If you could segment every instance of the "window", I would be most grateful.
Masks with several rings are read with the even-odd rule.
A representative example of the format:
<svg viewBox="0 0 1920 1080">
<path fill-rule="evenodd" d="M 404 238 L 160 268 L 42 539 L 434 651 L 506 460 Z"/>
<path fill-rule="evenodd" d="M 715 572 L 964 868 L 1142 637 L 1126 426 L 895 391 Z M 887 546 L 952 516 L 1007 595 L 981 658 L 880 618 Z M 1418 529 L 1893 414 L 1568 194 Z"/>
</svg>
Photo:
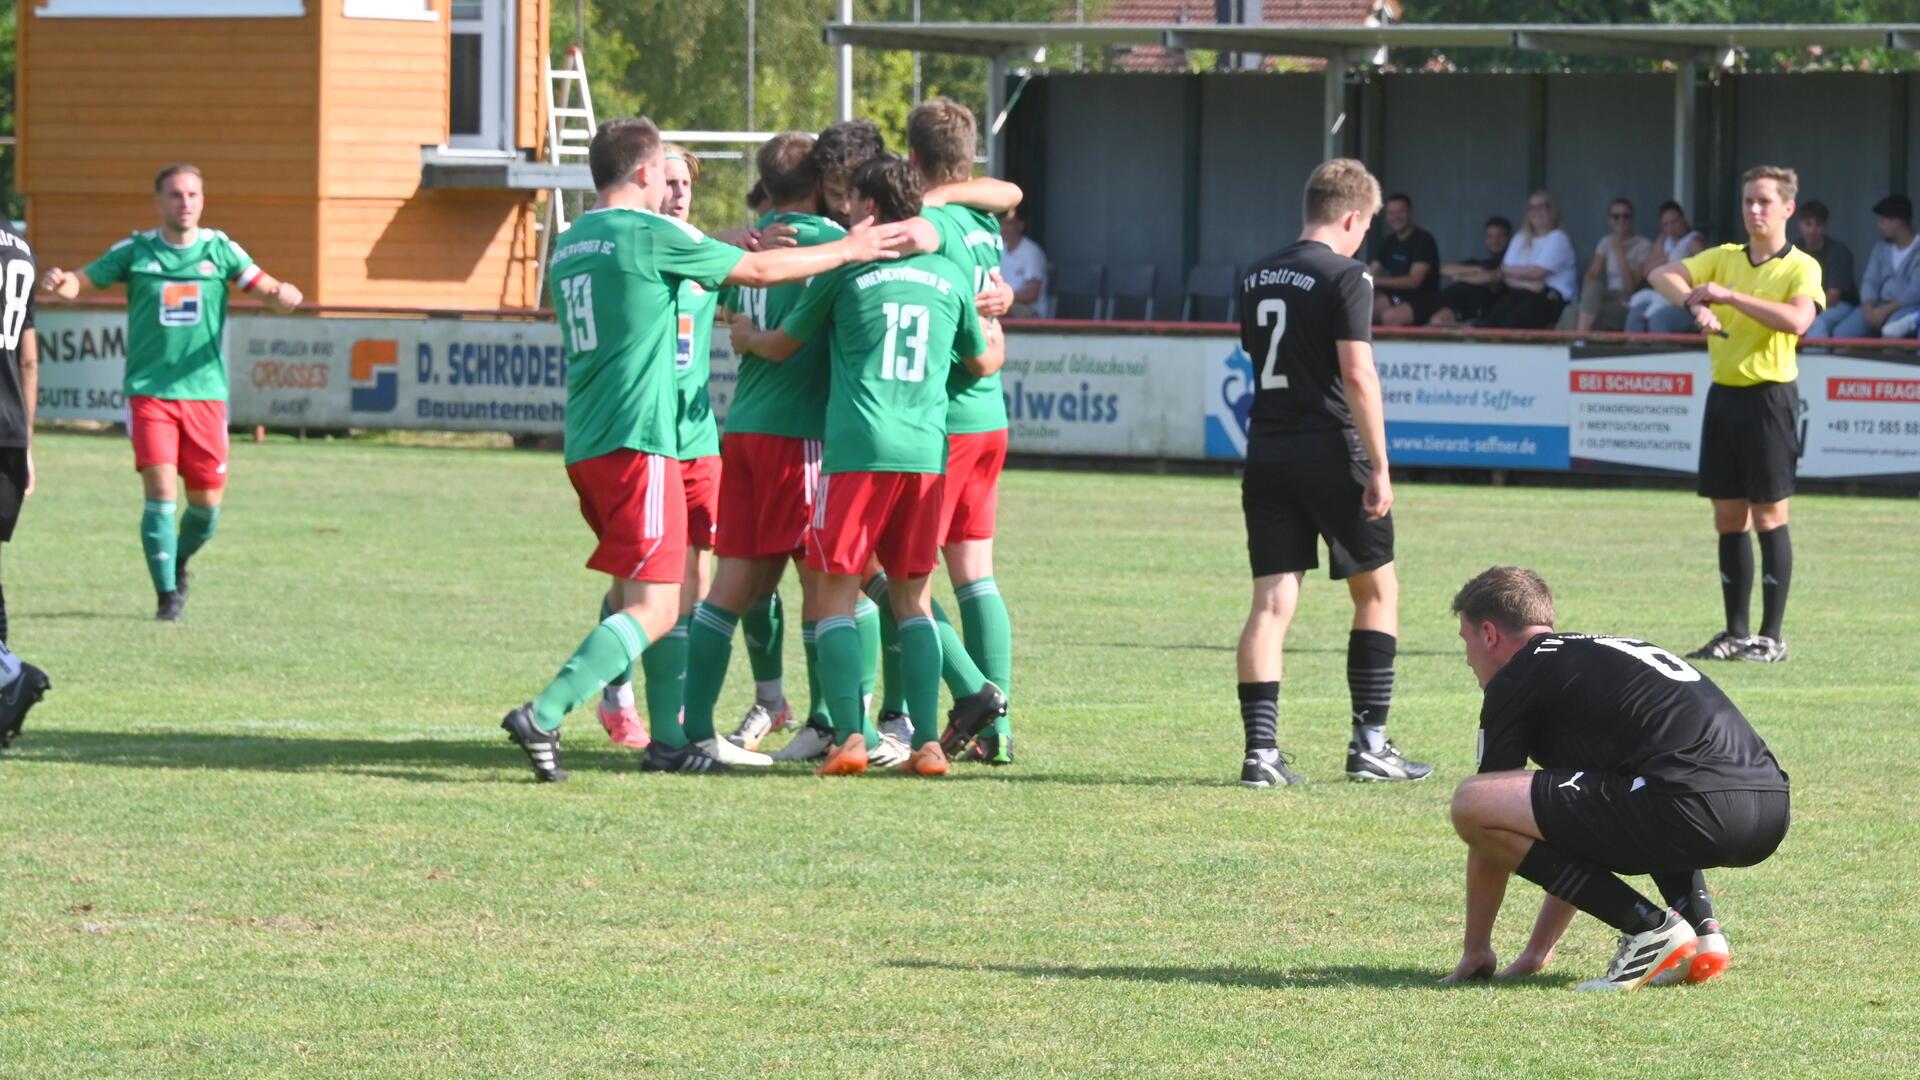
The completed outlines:
<svg viewBox="0 0 1920 1080">
<path fill-rule="evenodd" d="M 512 149 L 514 132 L 515 54 L 514 31 L 516 0 L 454 0 L 451 16 L 450 95 L 450 146 L 461 149 L 499 151 Z"/>
<path fill-rule="evenodd" d="M 41 0 L 35 13 L 40 17 L 107 18 L 205 17 L 297 17 L 305 14 L 305 0 Z"/>
<path fill-rule="evenodd" d="M 431 22 L 437 20 L 437 13 L 434 9 L 431 0 L 344 0 L 343 14 L 348 17 L 359 18 Z"/>
</svg>

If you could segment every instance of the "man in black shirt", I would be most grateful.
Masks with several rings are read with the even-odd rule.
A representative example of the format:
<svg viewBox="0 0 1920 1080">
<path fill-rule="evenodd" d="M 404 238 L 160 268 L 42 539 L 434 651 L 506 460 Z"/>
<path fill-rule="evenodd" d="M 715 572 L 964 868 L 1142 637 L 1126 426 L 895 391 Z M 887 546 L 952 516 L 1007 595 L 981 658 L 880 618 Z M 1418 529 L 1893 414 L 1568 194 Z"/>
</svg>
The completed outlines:
<svg viewBox="0 0 1920 1080">
<path fill-rule="evenodd" d="M 1410 196 L 1397 192 L 1385 200 L 1382 215 L 1387 230 L 1374 244 L 1374 257 L 1368 268 L 1374 277 L 1375 294 L 1373 322 L 1387 326 L 1426 325 L 1440 305 L 1439 275 L 1440 261 L 1437 244 L 1431 233 L 1414 225 Z"/>
<path fill-rule="evenodd" d="M 1500 270 L 1514 230 L 1508 218 L 1496 215 L 1487 219 L 1483 232 L 1487 256 L 1441 265 L 1441 275 L 1453 280 L 1439 291 L 1439 307 L 1432 319 L 1432 325 L 1451 325 L 1476 320 L 1506 290 Z"/>
<path fill-rule="evenodd" d="M 5 222 L 0 220 L 0 543 L 10 541 L 25 497 L 33 492 L 34 480 L 30 445 L 37 387 L 38 352 L 33 291 L 37 276 L 33 253 L 25 240 Z M 28 712 L 51 684 L 44 672 L 14 656 L 5 644 L 9 636 L 3 595 L 0 591 L 0 748 L 5 748 L 20 729 Z"/>
<path fill-rule="evenodd" d="M 1489 937 L 1509 878 L 1515 872 L 1549 892 L 1521 958 L 1499 975 L 1525 975 L 1543 969 L 1577 908 L 1620 930 L 1620 946 L 1604 976 L 1579 984 L 1582 990 L 1630 990 L 1650 982 L 1704 981 L 1724 970 L 1730 957 L 1701 870 L 1710 867 L 1754 865 L 1774 853 L 1789 824 L 1789 781 L 1764 742 L 1723 692 L 1683 659 L 1657 646 L 1627 638 L 1555 632 L 1552 593 L 1532 570 L 1495 566 L 1467 583 L 1453 601 L 1470 666 L 1484 689 L 1479 772 L 1459 785 L 1452 804 L 1453 824 L 1469 848 L 1464 956 L 1448 981 L 1491 977 L 1497 965 Z M 1650 874 L 1665 905 L 1649 901 L 1616 874 Z M 1529 757 L 1542 769 L 1524 769 Z"/>
<path fill-rule="evenodd" d="M 1283 644 L 1305 572 L 1318 566 L 1317 541 L 1327 540 L 1331 578 L 1346 581 L 1356 609 L 1347 653 L 1353 727 L 1345 772 L 1355 781 L 1422 780 L 1431 767 L 1405 759 L 1384 734 L 1393 686 L 1397 635 L 1397 585 L 1393 565 L 1392 503 L 1380 389 L 1369 343 L 1374 284 L 1366 268 L 1351 257 L 1364 239 L 1380 201 L 1378 183 L 1358 161 L 1338 158 L 1316 167 L 1305 188 L 1301 238 L 1250 267 L 1240 288 L 1241 343 L 1256 370 L 1242 498 L 1253 579 L 1253 606 L 1237 647 L 1238 688 L 1245 738 L 1241 784 L 1261 788 L 1301 782 L 1275 743 Z"/>
</svg>

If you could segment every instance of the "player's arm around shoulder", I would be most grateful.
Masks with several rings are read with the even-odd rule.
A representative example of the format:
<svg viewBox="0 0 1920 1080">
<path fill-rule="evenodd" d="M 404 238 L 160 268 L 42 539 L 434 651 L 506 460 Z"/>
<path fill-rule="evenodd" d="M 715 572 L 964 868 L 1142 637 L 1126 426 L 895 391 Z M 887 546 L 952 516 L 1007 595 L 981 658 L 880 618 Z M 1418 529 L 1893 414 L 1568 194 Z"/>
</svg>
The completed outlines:
<svg viewBox="0 0 1920 1080">
<path fill-rule="evenodd" d="M 929 207 L 960 205 L 991 214 L 1004 214 L 1016 209 L 1025 197 L 1022 188 L 1011 182 L 991 177 L 976 177 L 943 186 L 925 194 L 923 204 Z"/>
<path fill-rule="evenodd" d="M 834 270 L 846 264 L 891 260 L 914 248 L 907 222 L 875 223 L 870 219 L 856 225 L 842 238 L 820 245 L 745 253 L 725 275 L 724 284 L 760 287 L 792 282 Z"/>
</svg>

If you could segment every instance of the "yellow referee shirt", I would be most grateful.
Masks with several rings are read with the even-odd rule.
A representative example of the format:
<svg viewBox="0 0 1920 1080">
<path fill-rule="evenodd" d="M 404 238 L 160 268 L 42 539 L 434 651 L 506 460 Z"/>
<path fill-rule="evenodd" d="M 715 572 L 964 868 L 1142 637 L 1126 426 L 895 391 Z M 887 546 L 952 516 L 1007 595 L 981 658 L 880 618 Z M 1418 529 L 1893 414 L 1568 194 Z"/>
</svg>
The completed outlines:
<svg viewBox="0 0 1920 1080">
<path fill-rule="evenodd" d="M 1783 253 L 1756 266 L 1750 260 L 1747 245 L 1730 243 L 1703 251 L 1683 261 L 1695 286 L 1718 282 L 1731 290 L 1768 301 L 1785 303 L 1798 296 L 1811 297 L 1820 308 L 1825 301 L 1820 263 L 1790 243 Z M 1766 382 L 1789 382 L 1797 378 L 1797 335 L 1776 331 L 1727 305 L 1710 305 L 1728 336 L 1711 335 L 1708 339 L 1714 383 L 1731 386 L 1748 386 Z"/>
</svg>

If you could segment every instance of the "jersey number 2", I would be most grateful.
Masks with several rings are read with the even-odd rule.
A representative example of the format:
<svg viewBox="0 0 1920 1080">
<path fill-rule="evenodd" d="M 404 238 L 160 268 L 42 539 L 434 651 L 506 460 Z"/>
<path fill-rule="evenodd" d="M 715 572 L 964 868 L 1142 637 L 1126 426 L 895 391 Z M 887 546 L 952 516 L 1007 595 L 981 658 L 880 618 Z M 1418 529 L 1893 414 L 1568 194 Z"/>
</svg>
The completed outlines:
<svg viewBox="0 0 1920 1080">
<path fill-rule="evenodd" d="M 14 260 L 7 264 L 4 286 L 4 311 L 0 313 L 0 345 L 10 352 L 16 349 L 23 334 L 33 282 L 34 270 L 32 264 L 24 260 Z"/>
<path fill-rule="evenodd" d="M 1272 327 L 1265 359 L 1260 376 L 1260 389 L 1287 389 L 1289 385 L 1288 376 L 1277 372 L 1278 348 L 1285 331 L 1287 316 L 1285 301 L 1276 298 L 1263 300 L 1257 305 L 1256 314 L 1258 325 L 1265 327 L 1271 321 Z"/>
<path fill-rule="evenodd" d="M 597 347 L 597 331 L 594 314 L 591 276 L 586 273 L 562 280 L 562 289 L 567 309 L 561 313 L 575 352 L 591 351 Z"/>
<path fill-rule="evenodd" d="M 921 383 L 925 379 L 930 331 L 930 311 L 924 305 L 889 303 L 883 305 L 887 328 L 883 352 L 881 374 L 882 379 Z"/>
</svg>

